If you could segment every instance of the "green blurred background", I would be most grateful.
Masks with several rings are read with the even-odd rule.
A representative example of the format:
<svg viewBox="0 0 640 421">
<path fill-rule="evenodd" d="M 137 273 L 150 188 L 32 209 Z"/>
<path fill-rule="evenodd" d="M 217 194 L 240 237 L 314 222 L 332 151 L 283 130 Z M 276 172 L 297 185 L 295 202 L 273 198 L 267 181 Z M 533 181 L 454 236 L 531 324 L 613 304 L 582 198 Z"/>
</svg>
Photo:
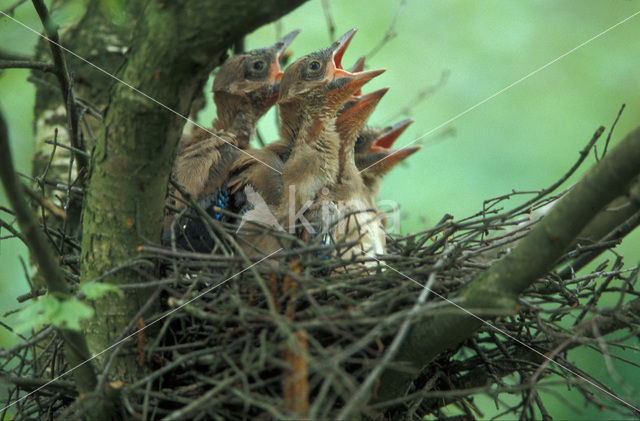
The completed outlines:
<svg viewBox="0 0 640 421">
<path fill-rule="evenodd" d="M 352 27 L 360 28 L 342 63 L 348 68 L 360 55 L 370 53 L 382 40 L 394 20 L 393 37 L 368 59 L 368 68 L 387 68 L 387 72 L 370 83 L 364 92 L 387 86 L 392 87 L 370 120 L 373 125 L 388 125 L 408 116 L 417 120 L 397 142 L 402 146 L 427 133 L 418 143 L 424 148 L 386 178 L 379 198 L 397 202 L 402 208 L 401 232 L 406 233 L 428 228 L 448 212 L 459 219 L 481 209 L 483 200 L 518 190 L 536 190 L 554 183 L 572 164 L 599 125 L 610 127 L 622 103 L 628 104 L 613 136 L 613 144 L 640 123 L 640 16 L 635 17 L 446 125 L 442 124 L 640 10 L 640 1 L 606 0 L 560 0 L 552 2 L 540 0 L 407 0 L 334 0 L 328 1 L 337 37 Z M 0 70 L 0 107 L 8 120 L 14 156 L 18 169 L 29 174 L 33 148 L 32 115 L 35 88 L 26 80 L 29 72 L 21 70 Z M 246 38 L 247 50 L 272 43 L 278 35 L 300 27 L 302 31 L 291 47 L 294 58 L 328 45 L 331 40 L 322 1 L 311 0 L 276 24 L 265 26 Z M 26 250 L 15 240 L 0 242 L 0 313 L 17 308 L 16 296 L 28 291 L 18 256 L 26 256 Z M 38 37 L 5 17 L 0 17 L 0 51 L 29 56 Z M 584 399 L 561 388 L 561 393 L 575 408 L 553 397 L 548 400 L 549 408 L 556 419 L 613 418 L 612 414 L 591 409 L 580 412 Z M 609 378 L 600 355 L 587 351 L 572 351 L 569 359 L 587 362 L 581 367 L 625 396 L 630 396 Z M 617 249 L 631 266 L 640 261 L 640 234 L 634 233 Z M 61 25 L 71 24 L 83 6 L 83 1 L 70 1 L 53 15 Z M 29 1 L 17 9 L 15 17 L 40 32 L 41 26 Z M 258 126 L 264 138 L 276 139 L 275 115 L 272 111 Z M 631 373 L 627 365 L 621 375 L 640 390 L 640 370 Z M 199 116 L 199 121 L 207 126 L 215 113 L 210 100 Z M 0 345 L 15 343 L 17 337 L 0 328 Z M 118 18 L 118 4 L 125 0 L 105 0 L 105 6 Z M 494 405 L 478 400 L 488 418 L 495 413 Z M 0 11 L 13 4 L 16 0 L 0 0 Z M 595 161 L 591 155 L 579 175 Z M 639 362 L 638 354 L 628 353 L 626 357 Z M 6 205 L 5 196 L 0 192 L 0 203 Z M 578 175 L 567 182 L 574 183 Z"/>
</svg>

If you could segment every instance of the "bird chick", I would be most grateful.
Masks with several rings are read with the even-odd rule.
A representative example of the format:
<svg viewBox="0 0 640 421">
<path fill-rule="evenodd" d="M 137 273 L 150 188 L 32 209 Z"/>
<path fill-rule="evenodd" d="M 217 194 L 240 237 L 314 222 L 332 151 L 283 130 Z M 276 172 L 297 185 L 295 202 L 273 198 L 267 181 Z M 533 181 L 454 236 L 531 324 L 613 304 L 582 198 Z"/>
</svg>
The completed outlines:
<svg viewBox="0 0 640 421">
<path fill-rule="evenodd" d="M 377 254 L 383 254 L 385 247 L 385 237 L 380 217 L 374 205 L 372 197 L 356 165 L 354 148 L 356 140 L 365 123 L 389 88 L 385 88 L 363 95 L 353 97 L 343 105 L 341 112 L 336 122 L 336 126 L 339 133 L 341 142 L 339 150 L 339 167 L 335 185 L 333 189 L 332 199 L 337 206 L 339 219 L 331 231 L 331 237 L 336 243 L 343 242 L 355 242 L 343 255 L 347 256 Z"/>
<path fill-rule="evenodd" d="M 233 166 L 229 186 L 232 192 L 242 191 L 249 186 L 261 196 L 269 206 L 277 207 L 282 199 L 282 175 L 273 170 L 279 170 L 289 158 L 293 147 L 293 137 L 288 137 L 270 143 L 261 149 L 250 149 L 250 155 L 239 156 Z M 361 56 L 351 69 L 351 73 L 361 72 L 364 68 L 364 56 Z M 353 95 L 361 95 L 360 88 Z M 338 61 L 338 68 L 342 68 Z M 266 162 L 269 166 L 262 164 Z"/>
<path fill-rule="evenodd" d="M 341 61 L 348 45 L 355 33 L 355 28 L 344 35 L 329 48 L 310 54 L 298 60 L 289 66 L 282 77 L 280 95 L 278 102 L 281 115 L 281 138 L 293 145 L 290 156 L 284 165 L 282 175 L 284 190 L 280 211 L 281 216 L 295 215 L 309 202 L 313 200 L 323 187 L 333 185 L 338 175 L 339 161 L 340 136 L 336 130 L 336 115 L 341 105 L 368 81 L 384 72 L 384 69 L 352 73 L 342 69 Z"/>
<path fill-rule="evenodd" d="M 335 126 L 337 112 L 344 102 L 363 85 L 385 70 L 352 73 L 342 69 L 341 61 L 348 45 L 355 33 L 355 29 L 348 32 L 328 48 L 310 54 L 299 59 L 288 67 L 282 78 L 278 102 L 281 117 L 280 138 L 276 145 L 284 163 L 282 170 L 282 197 L 272 209 L 281 225 L 303 238 L 313 230 L 304 216 L 311 206 L 323 187 L 334 185 L 338 173 L 340 138 Z M 278 245 L 272 236 L 264 235 L 265 241 L 256 241 L 253 246 L 264 253 L 274 250 Z M 296 219 L 302 220 L 305 230 L 296 230 Z"/>
<path fill-rule="evenodd" d="M 215 208 L 224 208 L 230 205 L 229 193 L 224 185 L 228 177 L 231 166 L 242 149 L 246 149 L 254 132 L 257 121 L 273 105 L 277 99 L 282 72 L 279 65 L 279 60 L 287 47 L 300 31 L 293 31 L 270 47 L 254 50 L 231 57 L 220 68 L 214 80 L 213 88 L 214 98 L 217 108 L 217 119 L 213 121 L 214 135 L 203 130 L 194 134 L 182 147 L 174 164 L 173 176 L 198 203 L 214 218 L 220 219 L 221 215 Z M 201 223 L 193 221 L 179 221 L 183 232 L 179 235 L 185 241 L 193 236 L 204 240 L 194 242 L 203 244 L 191 247 L 204 252 L 209 246 L 208 235 Z M 164 225 L 163 243 L 167 245 L 171 237 L 170 227 L 174 215 L 166 214 Z M 185 206 L 177 202 L 177 208 Z M 185 247 L 184 241 L 180 242 L 180 246 Z"/>
<path fill-rule="evenodd" d="M 364 182 L 372 199 L 377 197 L 380 187 L 381 178 L 397 165 L 409 156 L 421 149 L 421 146 L 408 147 L 397 149 L 392 149 L 393 144 L 398 138 L 414 120 L 412 119 L 407 119 L 388 127 L 382 128 L 366 127 L 361 130 L 355 143 L 354 149 L 356 166 L 361 173 Z"/>
</svg>

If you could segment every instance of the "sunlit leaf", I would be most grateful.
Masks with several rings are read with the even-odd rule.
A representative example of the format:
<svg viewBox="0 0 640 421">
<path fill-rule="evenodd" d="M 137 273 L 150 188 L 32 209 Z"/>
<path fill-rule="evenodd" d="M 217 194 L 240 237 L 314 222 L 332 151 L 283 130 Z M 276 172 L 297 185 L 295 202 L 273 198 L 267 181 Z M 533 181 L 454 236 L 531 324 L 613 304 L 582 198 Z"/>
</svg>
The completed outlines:
<svg viewBox="0 0 640 421">
<path fill-rule="evenodd" d="M 115 293 L 120 297 L 123 297 L 123 291 L 116 286 L 108 283 L 102 283 L 92 282 L 90 283 L 82 284 L 80 289 L 85 295 L 89 300 L 94 300 L 100 298 L 104 296 L 110 292 Z"/>
<path fill-rule="evenodd" d="M 46 295 L 26 306 L 19 313 L 18 324 L 15 329 L 17 333 L 25 333 L 32 329 L 36 329 L 45 324 L 49 323 L 56 327 L 76 330 L 80 330 L 80 320 L 91 318 L 94 312 L 92 308 L 76 298 L 72 298 L 65 300 L 61 300 L 51 295 Z"/>
</svg>

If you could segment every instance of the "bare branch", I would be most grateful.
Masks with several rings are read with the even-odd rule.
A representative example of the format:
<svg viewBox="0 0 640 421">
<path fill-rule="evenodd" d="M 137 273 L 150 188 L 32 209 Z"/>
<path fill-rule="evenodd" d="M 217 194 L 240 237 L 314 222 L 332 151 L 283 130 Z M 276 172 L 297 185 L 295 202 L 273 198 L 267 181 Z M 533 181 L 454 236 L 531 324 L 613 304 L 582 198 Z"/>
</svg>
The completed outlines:
<svg viewBox="0 0 640 421">
<path fill-rule="evenodd" d="M 55 74 L 59 83 L 62 95 L 67 112 L 67 118 L 70 131 L 70 136 L 73 147 L 80 150 L 84 150 L 80 136 L 79 119 L 79 115 L 70 77 L 67 65 L 61 45 L 57 30 L 50 16 L 46 6 L 42 0 L 32 0 L 34 6 L 39 16 L 44 28 L 49 44 L 56 69 Z M 76 153 L 76 160 L 78 164 L 80 174 L 85 173 L 88 163 L 87 157 Z"/>
<path fill-rule="evenodd" d="M 6 69 L 17 68 L 39 70 L 45 72 L 55 73 L 58 70 L 55 66 L 49 63 L 33 61 L 25 60 L 8 60 L 0 59 L 0 69 Z"/>
<path fill-rule="evenodd" d="M 462 289 L 454 299 L 459 307 L 450 306 L 452 314 L 438 317 L 429 322 L 414 325 L 410 334 L 396 360 L 408 363 L 407 370 L 402 371 L 389 369 L 381 377 L 381 386 L 377 400 L 381 402 L 403 394 L 412 378 L 418 375 L 423 367 L 441 352 L 467 338 L 483 324 L 482 320 L 470 314 L 483 309 L 491 309 L 496 315 L 507 310 L 515 311 L 517 306 L 516 297 L 532 282 L 548 271 L 587 223 L 608 203 L 623 191 L 630 181 L 640 170 L 640 127 L 630 134 L 596 165 L 565 196 L 514 250 Z M 483 318 L 492 318 L 485 311 Z"/>
</svg>

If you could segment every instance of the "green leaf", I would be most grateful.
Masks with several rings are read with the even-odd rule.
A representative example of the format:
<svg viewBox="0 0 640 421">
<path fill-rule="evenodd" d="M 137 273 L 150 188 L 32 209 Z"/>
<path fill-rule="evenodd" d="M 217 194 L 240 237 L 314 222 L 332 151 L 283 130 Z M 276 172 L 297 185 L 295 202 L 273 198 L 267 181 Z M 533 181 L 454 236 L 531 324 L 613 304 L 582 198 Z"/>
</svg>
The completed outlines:
<svg viewBox="0 0 640 421">
<path fill-rule="evenodd" d="M 83 302 L 75 298 L 74 298 L 60 302 L 59 310 L 51 315 L 50 321 L 54 326 L 78 331 L 81 327 L 79 322 L 84 319 L 88 319 L 92 317 L 94 313 L 93 309 Z"/>
<path fill-rule="evenodd" d="M 125 295 L 122 290 L 116 286 L 112 284 L 104 283 L 91 282 L 80 285 L 80 289 L 89 300 L 95 300 L 104 296 L 110 292 L 115 293 L 121 298 Z"/>
<path fill-rule="evenodd" d="M 17 333 L 26 333 L 32 329 L 36 329 L 45 324 L 51 324 L 56 327 L 74 330 L 79 330 L 81 320 L 91 318 L 94 313 L 93 309 L 76 298 L 72 298 L 64 300 L 60 300 L 52 295 L 46 295 L 26 306 L 19 311 L 18 323 L 15 329 Z"/>
<path fill-rule="evenodd" d="M 26 333 L 32 329 L 36 329 L 49 321 L 45 315 L 47 310 L 56 304 L 50 301 L 58 302 L 53 296 L 46 295 L 22 308 L 18 313 L 17 323 L 15 330 L 18 334 Z"/>
</svg>

